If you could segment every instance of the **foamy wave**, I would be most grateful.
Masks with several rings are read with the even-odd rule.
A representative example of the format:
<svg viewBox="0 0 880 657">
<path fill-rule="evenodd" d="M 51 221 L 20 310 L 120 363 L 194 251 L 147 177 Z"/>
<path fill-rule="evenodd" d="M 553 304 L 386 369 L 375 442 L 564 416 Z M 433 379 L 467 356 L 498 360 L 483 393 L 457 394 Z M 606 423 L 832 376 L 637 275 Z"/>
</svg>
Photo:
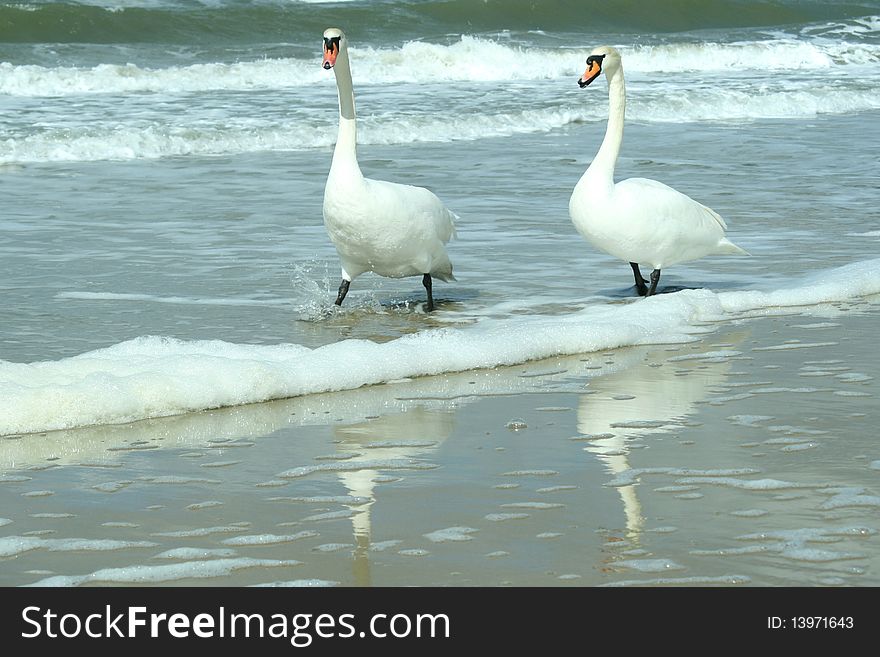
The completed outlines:
<svg viewBox="0 0 880 657">
<path fill-rule="evenodd" d="M 859 38 L 863 38 L 880 32 L 880 16 L 875 15 L 856 18 L 846 22 L 835 23 L 819 25 L 812 25 L 802 30 L 804 34 L 812 36 L 826 36 L 830 35 L 847 38 L 852 37 Z"/>
<path fill-rule="evenodd" d="M 328 391 L 345 390 L 402 379 L 516 364 L 539 359 L 628 346 L 687 341 L 700 324 L 780 307 L 813 305 L 880 293 L 880 279 L 862 276 L 864 271 L 880 268 L 880 260 L 856 263 L 809 278 L 799 286 L 776 291 L 741 291 L 716 294 L 708 290 L 689 290 L 623 304 L 597 304 L 568 315 L 535 315 L 497 320 L 487 319 L 466 327 L 428 330 L 382 343 L 351 339 L 313 349 L 294 344 L 246 345 L 215 341 L 184 341 L 158 337 L 143 337 L 67 359 L 27 364 L 0 361 L 0 435 L 125 422 Z"/>
<path fill-rule="evenodd" d="M 218 90 L 282 89 L 331 82 L 332 75 L 320 68 L 317 52 L 314 59 L 272 59 L 233 63 L 210 63 L 159 69 L 143 68 L 133 64 L 121 65 L 103 64 L 90 68 L 0 64 L 0 93 L 15 96 L 61 96 L 79 94 L 119 94 L 139 92 L 185 93 Z M 504 82 L 563 78 L 581 74 L 586 56 L 595 44 L 586 44 L 580 49 L 552 49 L 526 48 L 465 35 L 451 45 L 409 42 L 398 48 L 351 48 L 352 67 L 356 85 L 452 82 Z M 786 39 L 775 39 L 759 42 L 671 44 L 656 46 L 620 46 L 626 70 L 646 74 L 660 74 L 682 72 L 728 72 L 734 74 L 746 71 L 825 69 L 831 66 L 880 64 L 880 46 L 860 43 L 827 43 Z"/>
<path fill-rule="evenodd" d="M 880 64 L 880 46 L 870 44 L 811 41 L 804 41 L 789 39 L 773 39 L 765 41 L 722 43 L 669 44 L 660 46 L 640 46 L 630 49 L 622 48 L 625 69 L 645 73 L 701 71 L 708 72 L 727 72 L 735 74 L 745 71 L 823 70 L 833 66 Z"/>
<path fill-rule="evenodd" d="M 221 155 L 231 153 L 267 151 L 296 151 L 331 148 L 336 140 L 336 124 L 320 126 L 303 124 L 257 125 L 249 122 L 240 124 L 177 126 L 113 126 L 47 130 L 23 138 L 0 141 L 0 163 L 150 159 L 191 155 Z M 575 108 L 569 111 L 530 110 L 492 115 L 408 116 L 392 121 L 367 117 L 359 121 L 359 144 L 383 145 L 479 139 L 553 130 L 572 123 L 595 119 L 586 108 Z"/>
<path fill-rule="evenodd" d="M 627 119 L 637 121 L 654 122 L 739 121 L 790 118 L 807 118 L 823 114 L 845 114 L 880 108 L 880 87 L 873 86 L 859 89 L 840 89 L 831 94 L 825 89 L 807 88 L 770 91 L 728 88 L 701 89 L 683 93 L 679 91 L 659 97 L 655 95 L 642 97 L 630 93 L 627 109 Z"/>
<path fill-rule="evenodd" d="M 290 59 L 267 59 L 259 61 L 228 64 L 212 63 L 157 69 L 142 68 L 133 64 L 120 65 L 102 64 L 90 68 L 70 67 L 47 67 L 35 65 L 15 65 L 5 62 L 0 64 L 0 95 L 47 97 L 83 94 L 121 94 L 139 92 L 185 93 L 218 90 L 280 89 L 290 86 L 301 86 L 317 83 L 326 78 L 316 61 L 307 62 Z"/>
<path fill-rule="evenodd" d="M 47 128 L 33 134 L 0 140 L 0 164 L 14 163 L 151 159 L 185 156 L 210 156 L 267 151 L 301 151 L 332 148 L 336 138 L 335 114 L 323 114 L 273 123 L 271 119 L 232 119 L 215 125 L 201 120 L 182 125 L 148 124 L 116 122 L 105 125 Z M 831 93 L 806 84 L 790 84 L 788 89 L 769 90 L 745 86 L 686 90 L 676 87 L 647 88 L 633 84 L 627 109 L 627 120 L 646 122 L 742 121 L 783 118 L 808 118 L 823 114 L 841 114 L 880 109 L 880 87 L 844 88 Z M 549 132 L 577 123 L 604 121 L 604 110 L 596 109 L 606 98 L 602 90 L 572 94 L 553 108 L 540 108 L 516 111 L 455 113 L 455 107 L 447 112 L 385 116 L 375 114 L 359 118 L 358 143 L 365 145 L 395 145 L 429 142 L 469 141 L 520 134 Z"/>
</svg>

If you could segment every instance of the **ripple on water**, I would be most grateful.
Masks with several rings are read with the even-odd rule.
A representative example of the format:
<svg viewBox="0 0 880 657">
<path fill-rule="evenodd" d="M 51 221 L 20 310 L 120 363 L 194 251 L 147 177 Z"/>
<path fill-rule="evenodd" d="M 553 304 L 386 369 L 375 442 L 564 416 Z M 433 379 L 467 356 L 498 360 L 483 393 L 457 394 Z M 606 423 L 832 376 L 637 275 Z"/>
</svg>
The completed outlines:
<svg viewBox="0 0 880 657">
<path fill-rule="evenodd" d="M 246 527 L 234 525 L 229 525 L 225 526 L 216 526 L 164 532 L 154 532 L 152 536 L 175 538 L 200 537 L 215 534 L 243 532 L 246 531 Z"/>
<path fill-rule="evenodd" d="M 838 346 L 839 342 L 831 341 L 826 342 L 803 343 L 801 342 L 787 343 L 776 345 L 758 347 L 754 347 L 752 351 L 764 352 L 765 351 L 781 351 L 793 349 L 799 349 L 834 346 Z"/>
<path fill-rule="evenodd" d="M 168 550 L 155 555 L 151 558 L 156 559 L 160 559 L 192 561 L 224 557 L 234 557 L 236 554 L 235 550 L 218 548 L 219 549 L 213 549 L 189 547 L 181 547 Z"/>
<path fill-rule="evenodd" d="M 845 551 L 839 551 L 815 547 L 813 543 L 834 543 L 849 538 L 864 538 L 876 534 L 875 530 L 859 526 L 832 528 L 805 528 L 789 530 L 780 530 L 761 532 L 737 536 L 735 540 L 757 543 L 746 547 L 726 548 L 711 550 L 692 550 L 690 554 L 700 556 L 732 556 L 761 553 L 775 554 L 783 558 L 800 562 L 825 563 L 843 560 L 861 559 L 866 555 Z"/>
<path fill-rule="evenodd" d="M 729 514 L 736 517 L 754 518 L 769 515 L 769 511 L 759 508 L 754 508 L 752 509 L 746 509 L 733 511 Z"/>
<path fill-rule="evenodd" d="M 781 448 L 779 452 L 798 452 L 813 449 L 819 446 L 819 443 L 813 442 L 805 442 L 803 443 L 792 444 Z"/>
<path fill-rule="evenodd" d="M 274 497 L 267 498 L 268 501 L 314 504 L 333 504 L 362 505 L 371 501 L 369 497 L 346 495 L 338 495 L 336 496 L 296 496 Z"/>
<path fill-rule="evenodd" d="M 302 520 L 302 522 L 319 521 L 328 521 L 342 519 L 347 519 L 360 512 L 354 509 L 344 509 L 336 511 L 320 513 L 308 516 Z"/>
<path fill-rule="evenodd" d="M 207 501 L 196 503 L 191 504 L 186 507 L 187 510 L 194 510 L 192 511 L 200 510 L 208 508 L 212 508 L 225 505 L 222 501 L 216 500 L 207 500 Z"/>
<path fill-rule="evenodd" d="M 129 541 L 106 539 L 69 538 L 51 539 L 43 538 L 36 536 L 8 536 L 0 538 L 0 557 L 12 557 L 33 550 L 44 550 L 52 552 L 99 551 L 110 551 L 137 548 L 155 547 L 157 543 L 149 541 Z"/>
<path fill-rule="evenodd" d="M 472 534 L 479 531 L 475 528 L 460 526 L 456 526 L 438 530 L 423 535 L 434 543 L 448 542 L 460 542 L 473 540 Z"/>
<path fill-rule="evenodd" d="M 612 487 L 621 487 L 635 484 L 643 475 L 664 475 L 694 478 L 694 481 L 680 481 L 679 484 L 701 484 L 700 478 L 706 478 L 733 477 L 760 473 L 760 470 L 752 468 L 722 469 L 715 469 L 703 470 L 687 468 L 661 467 L 650 467 L 648 468 L 630 468 L 619 473 L 606 485 Z"/>
<path fill-rule="evenodd" d="M 296 580 L 278 581 L 249 585 L 253 587 L 273 587 L 296 588 L 318 588 L 339 586 L 340 582 L 331 580 L 313 579 L 298 579 Z"/>
<path fill-rule="evenodd" d="M 616 561 L 613 565 L 618 568 L 622 568 L 636 571 L 653 573 L 680 570 L 685 570 L 686 568 L 680 564 L 669 559 L 635 559 Z"/>
<path fill-rule="evenodd" d="M 224 483 L 220 480 L 195 477 L 189 477 L 169 475 L 161 476 L 142 476 L 137 479 L 140 481 L 156 484 L 187 485 L 185 484 L 219 484 Z"/>
<path fill-rule="evenodd" d="M 503 508 L 525 509 L 536 510 L 543 510 L 563 508 L 566 506 L 560 503 L 534 502 L 515 502 L 513 503 L 507 503 L 499 505 Z"/>
<path fill-rule="evenodd" d="M 546 469 L 533 469 L 531 470 L 519 470 L 502 473 L 501 476 L 510 477 L 518 477 L 537 476 L 541 477 L 559 475 L 558 471 Z"/>
<path fill-rule="evenodd" d="M 761 415 L 732 415 L 725 418 L 732 423 L 737 425 L 751 427 L 763 422 L 774 420 L 776 417 Z"/>
<path fill-rule="evenodd" d="M 720 585 L 733 585 L 746 584 L 752 581 L 750 577 L 743 575 L 724 575 L 722 576 L 708 577 L 700 576 L 676 578 L 662 578 L 620 581 L 604 583 L 600 585 L 604 587 L 653 586 L 686 586 L 707 585 L 711 586 Z"/>
<path fill-rule="evenodd" d="M 237 570 L 249 568 L 272 568 L 298 566 L 301 562 L 294 560 L 277 560 L 242 558 L 192 561 L 154 566 L 142 565 L 102 569 L 86 575 L 72 576 L 54 576 L 34 583 L 29 586 L 61 586 L 68 587 L 91 583 L 107 583 L 136 584 L 174 581 L 194 578 L 201 579 L 227 576 Z"/>
<path fill-rule="evenodd" d="M 282 479 L 288 479 L 304 477 L 316 473 L 328 472 L 332 473 L 357 471 L 362 470 L 424 470 L 435 469 L 439 467 L 435 464 L 417 461 L 410 459 L 378 459 L 353 462 L 323 463 L 318 465 L 302 466 L 285 471 L 275 476 Z"/>
<path fill-rule="evenodd" d="M 291 542 L 306 538 L 310 538 L 319 536 L 318 532 L 311 530 L 305 530 L 294 534 L 285 535 L 267 534 L 237 536 L 228 538 L 221 541 L 223 545 L 244 546 L 256 546 L 273 545 L 283 543 Z"/>
<path fill-rule="evenodd" d="M 313 547 L 312 551 L 316 552 L 329 553 L 336 552 L 349 549 L 354 549 L 353 545 L 345 543 L 328 543 Z"/>
<path fill-rule="evenodd" d="M 134 483 L 132 480 L 123 480 L 119 481 L 115 481 L 105 482 L 92 486 L 93 490 L 98 490 L 99 492 L 114 493 Z"/>
<path fill-rule="evenodd" d="M 880 496 L 867 494 L 864 488 L 836 488 L 828 489 L 822 492 L 832 496 L 822 504 L 818 507 L 823 510 L 827 510 L 851 507 L 880 507 Z"/>
<path fill-rule="evenodd" d="M 835 378 L 843 382 L 855 383 L 859 383 L 871 381 L 874 377 L 868 375 L 863 373 L 844 373 L 835 375 Z"/>
<path fill-rule="evenodd" d="M 375 542 L 370 545 L 370 551 L 377 552 L 381 552 L 400 545 L 402 541 L 398 539 L 392 539 L 383 541 Z"/>
<path fill-rule="evenodd" d="M 491 513 L 484 516 L 485 519 L 494 522 L 499 522 L 529 518 L 531 516 L 526 513 Z"/>
</svg>

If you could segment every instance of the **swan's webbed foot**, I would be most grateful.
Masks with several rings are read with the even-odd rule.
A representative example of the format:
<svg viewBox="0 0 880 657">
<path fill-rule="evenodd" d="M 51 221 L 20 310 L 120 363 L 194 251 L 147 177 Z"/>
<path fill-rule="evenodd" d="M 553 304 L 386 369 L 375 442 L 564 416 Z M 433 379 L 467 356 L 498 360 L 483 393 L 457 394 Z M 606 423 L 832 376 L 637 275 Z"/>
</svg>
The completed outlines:
<svg viewBox="0 0 880 657">
<path fill-rule="evenodd" d="M 335 301 L 335 305 L 340 306 L 348 292 L 350 284 L 350 280 L 343 279 L 339 287 L 338 291 L 338 295 Z"/>
<path fill-rule="evenodd" d="M 426 309 L 429 313 L 434 310 L 434 302 L 432 292 L 432 279 L 431 275 L 427 273 L 423 275 L 423 281 L 422 281 L 427 293 L 427 302 Z"/>
<path fill-rule="evenodd" d="M 650 277 L 651 284 L 646 296 L 650 296 L 654 295 L 660 278 L 661 269 L 654 269 L 651 274 Z"/>
<path fill-rule="evenodd" d="M 638 263 L 630 262 L 633 271 L 637 293 L 641 296 L 646 296 L 648 292 L 648 286 L 640 271 Z"/>
</svg>

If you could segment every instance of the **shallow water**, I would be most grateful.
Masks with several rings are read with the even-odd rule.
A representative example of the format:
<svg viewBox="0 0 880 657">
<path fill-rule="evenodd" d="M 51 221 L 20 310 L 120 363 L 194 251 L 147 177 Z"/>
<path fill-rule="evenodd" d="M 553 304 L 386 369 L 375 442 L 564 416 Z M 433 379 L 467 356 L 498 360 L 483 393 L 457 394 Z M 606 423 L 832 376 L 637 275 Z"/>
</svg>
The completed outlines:
<svg viewBox="0 0 880 657">
<path fill-rule="evenodd" d="M 876 147 L 880 137 L 880 49 L 876 2 L 853 6 L 787 2 L 771 17 L 765 5 L 720 7 L 698 25 L 665 25 L 662 16 L 632 16 L 576 36 L 518 2 L 508 15 L 487 2 L 464 30 L 460 3 L 369 2 L 186 6 L 164 1 L 85 8 L 0 8 L 24 22 L 0 39 L 0 295 L 4 302 L 0 333 L 0 584 L 248 584 L 269 583 L 528 585 L 666 584 L 877 585 L 877 455 L 868 420 L 875 413 L 878 235 Z M 430 187 L 459 215 L 458 238 L 448 245 L 458 281 L 434 286 L 439 310 L 427 315 L 419 279 L 357 278 L 342 310 L 332 307 L 340 271 L 320 214 L 337 113 L 334 83 L 319 67 L 320 34 L 328 18 L 363 20 L 349 33 L 361 130 L 360 163 L 366 175 Z M 629 266 L 593 250 L 577 235 L 568 217 L 568 196 L 601 142 L 608 103 L 605 83 L 581 91 L 574 82 L 589 48 L 608 41 L 622 48 L 629 92 L 628 124 L 616 177 L 654 177 L 694 197 L 726 217 L 729 237 L 753 256 L 708 258 L 663 270 L 659 297 L 635 299 Z M 40 12 L 75 12 L 97 31 L 78 40 L 38 31 Z M 248 10 L 253 33 L 234 29 Z M 295 25 L 280 37 L 279 16 Z"/>
<path fill-rule="evenodd" d="M 876 411 L 877 364 L 865 341 L 878 322 L 876 305 L 861 305 L 844 311 L 744 320 L 691 345 L 631 348 L 488 371 L 478 371 L 118 426 L 8 438 L 0 442 L 1 492 L 7 522 L 0 543 L 2 584 L 107 585 L 118 583 L 172 584 L 511 585 L 877 585 L 877 450 L 870 419 Z"/>
</svg>

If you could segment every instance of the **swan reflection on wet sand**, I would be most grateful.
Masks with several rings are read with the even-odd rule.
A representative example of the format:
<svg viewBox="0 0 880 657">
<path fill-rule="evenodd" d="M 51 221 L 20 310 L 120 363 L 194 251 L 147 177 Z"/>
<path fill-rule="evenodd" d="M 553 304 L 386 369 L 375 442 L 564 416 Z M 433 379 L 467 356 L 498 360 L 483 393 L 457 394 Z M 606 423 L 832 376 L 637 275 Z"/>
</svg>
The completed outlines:
<svg viewBox="0 0 880 657">
<path fill-rule="evenodd" d="M 581 397 L 577 409 L 577 426 L 579 434 L 590 440 L 584 450 L 597 456 L 610 474 L 617 475 L 630 469 L 630 450 L 648 447 L 646 440 L 659 435 L 673 433 L 688 423 L 689 417 L 697 413 L 697 404 L 706 400 L 714 389 L 725 382 L 731 369 L 730 358 L 715 356 L 673 356 L 661 347 L 644 355 L 642 361 L 590 381 L 589 392 Z M 625 516 L 627 533 L 631 540 L 637 540 L 645 522 L 635 484 L 618 486 Z M 724 335 L 719 341 L 732 346 L 744 340 L 744 333 Z"/>
</svg>

